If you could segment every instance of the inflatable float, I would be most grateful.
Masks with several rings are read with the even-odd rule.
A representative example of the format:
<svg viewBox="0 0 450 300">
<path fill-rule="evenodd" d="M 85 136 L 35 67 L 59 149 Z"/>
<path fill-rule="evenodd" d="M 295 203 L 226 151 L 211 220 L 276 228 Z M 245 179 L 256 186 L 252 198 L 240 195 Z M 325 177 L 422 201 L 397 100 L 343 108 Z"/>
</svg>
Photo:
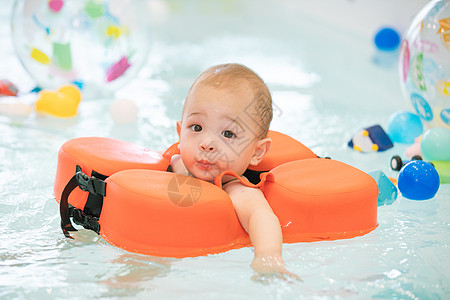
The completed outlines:
<svg viewBox="0 0 450 300">
<path fill-rule="evenodd" d="M 164 257 L 190 257 L 218 253 L 251 245 L 249 237 L 240 224 L 229 197 L 220 187 L 220 179 L 215 178 L 219 186 L 195 178 L 168 172 L 170 157 L 178 151 L 177 144 L 172 145 L 163 155 L 140 146 L 122 141 L 97 137 L 86 137 L 69 140 L 60 148 L 54 190 L 55 198 L 60 203 L 61 225 L 65 236 L 70 237 L 70 231 L 77 231 L 72 225 L 71 218 L 75 223 L 98 233 L 109 243 L 131 252 Z M 347 164 L 330 159 L 319 158 L 303 144 L 282 133 L 270 131 L 269 136 L 273 141 L 271 149 L 258 165 L 244 174 L 248 180 L 240 178 L 249 186 L 254 185 L 260 187 L 281 224 L 284 242 L 290 243 L 342 239 L 364 235 L 377 227 L 377 208 L 378 188 L 374 179 L 369 175 Z"/>
</svg>

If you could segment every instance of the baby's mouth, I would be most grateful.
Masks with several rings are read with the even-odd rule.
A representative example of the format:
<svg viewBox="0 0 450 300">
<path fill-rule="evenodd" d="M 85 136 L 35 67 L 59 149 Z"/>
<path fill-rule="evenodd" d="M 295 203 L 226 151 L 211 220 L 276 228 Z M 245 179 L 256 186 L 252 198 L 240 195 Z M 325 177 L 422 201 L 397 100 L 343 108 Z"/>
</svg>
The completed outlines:
<svg viewBox="0 0 450 300">
<path fill-rule="evenodd" d="M 198 162 L 197 160 L 197 165 L 200 169 L 207 170 L 211 170 L 214 164 L 209 162 L 210 161 L 204 160 L 199 160 Z"/>
</svg>

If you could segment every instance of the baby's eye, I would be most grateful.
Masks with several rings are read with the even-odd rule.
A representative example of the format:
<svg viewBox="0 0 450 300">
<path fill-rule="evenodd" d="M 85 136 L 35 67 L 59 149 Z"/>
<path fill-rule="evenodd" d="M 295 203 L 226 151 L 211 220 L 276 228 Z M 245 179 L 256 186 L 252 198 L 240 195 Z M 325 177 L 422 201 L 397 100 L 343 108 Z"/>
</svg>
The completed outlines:
<svg viewBox="0 0 450 300">
<path fill-rule="evenodd" d="M 226 130 L 221 133 L 225 138 L 229 138 L 229 139 L 237 136 L 233 133 L 233 132 L 229 130 Z"/>
<path fill-rule="evenodd" d="M 193 124 L 195 125 L 191 125 L 190 128 L 195 132 L 200 132 L 202 130 L 202 126 L 197 124 Z"/>
</svg>

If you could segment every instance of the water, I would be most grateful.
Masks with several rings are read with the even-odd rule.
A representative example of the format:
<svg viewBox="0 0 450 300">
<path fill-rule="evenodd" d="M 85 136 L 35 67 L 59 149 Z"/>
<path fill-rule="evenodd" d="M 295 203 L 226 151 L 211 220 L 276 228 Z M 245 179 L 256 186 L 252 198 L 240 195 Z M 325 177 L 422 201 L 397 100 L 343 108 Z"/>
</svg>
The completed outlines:
<svg viewBox="0 0 450 300">
<path fill-rule="evenodd" d="M 350 31 L 302 12 L 302 8 L 289 2 L 256 1 L 178 2 L 151 1 L 151 7 L 159 12 L 154 15 L 152 51 L 149 60 L 138 77 L 115 95 L 135 101 L 139 108 L 139 119 L 135 124 L 124 126 L 115 125 L 108 112 L 113 97 L 84 99 L 76 119 L 62 120 L 34 115 L 24 118 L 0 117 L 0 299 L 152 298 L 157 299 L 319 299 L 366 298 L 411 299 L 445 299 L 450 295 L 449 264 L 450 224 L 450 185 L 442 185 L 437 195 L 431 200 L 419 202 L 399 197 L 395 204 L 378 208 L 378 228 L 367 235 L 348 240 L 284 245 L 284 257 L 289 269 L 303 278 L 303 283 L 270 278 L 252 279 L 254 274 L 249 265 L 253 255 L 251 247 L 210 256 L 184 259 L 158 258 L 130 253 L 110 245 L 94 233 L 85 231 L 76 232 L 74 241 L 65 239 L 60 230 L 58 206 L 52 195 L 58 148 L 69 139 L 81 136 L 104 136 L 130 141 L 155 149 L 163 149 L 176 140 L 175 121 L 179 118 L 183 99 L 191 83 L 202 70 L 213 64 L 231 61 L 244 63 L 259 73 L 267 82 L 274 98 L 275 114 L 272 129 L 284 132 L 300 140 L 321 156 L 330 156 L 367 171 L 381 170 L 391 177 L 397 175 L 388 169 L 390 157 L 395 154 L 404 154 L 405 146 L 398 146 L 383 153 L 361 154 L 347 148 L 346 143 L 355 130 L 378 123 L 386 127 L 390 115 L 397 110 L 409 108 L 401 95 L 395 66 L 388 62 L 384 65 L 374 63 L 375 51 L 368 36 L 358 30 Z M 23 90 L 32 89 L 33 83 L 16 59 L 9 32 L 10 1 L 2 1 L 5 9 L 0 12 L 1 65 L 0 77 L 10 79 Z M 350 8 L 360 4 L 343 1 Z"/>
</svg>

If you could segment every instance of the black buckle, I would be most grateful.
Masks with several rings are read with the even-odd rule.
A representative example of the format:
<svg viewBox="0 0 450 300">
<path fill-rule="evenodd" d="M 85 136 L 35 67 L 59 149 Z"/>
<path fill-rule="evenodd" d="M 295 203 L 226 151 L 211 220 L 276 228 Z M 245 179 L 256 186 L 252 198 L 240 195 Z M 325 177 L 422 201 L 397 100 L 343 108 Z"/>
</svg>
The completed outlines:
<svg viewBox="0 0 450 300">
<path fill-rule="evenodd" d="M 73 212 L 73 220 L 75 224 L 83 226 L 85 229 L 89 229 L 92 230 L 98 234 L 99 234 L 100 230 L 100 226 L 98 222 L 98 218 L 85 214 L 82 210 L 78 209 L 74 209 Z"/>
<path fill-rule="evenodd" d="M 66 185 L 62 193 L 60 203 L 61 228 L 64 234 L 67 238 L 71 238 L 69 231 L 78 231 L 72 225 L 69 217 L 73 217 L 74 222 L 79 225 L 82 225 L 84 228 L 94 230 L 98 235 L 100 231 L 100 225 L 98 222 L 98 217 L 90 215 L 88 212 L 83 212 L 82 210 L 69 207 L 68 199 L 71 192 L 78 186 L 82 190 L 99 197 L 101 196 L 98 195 L 105 196 L 106 192 L 106 182 L 93 176 L 90 177 L 81 171 L 81 167 L 77 165 L 76 168 L 76 173 L 69 181 Z M 100 215 L 100 211 L 98 211 L 98 215 Z M 101 204 L 100 209 L 101 211 Z"/>
<path fill-rule="evenodd" d="M 100 194 L 100 195 L 105 196 L 106 192 L 106 184 L 104 181 L 93 176 L 89 177 L 89 176 L 82 172 L 81 167 L 77 165 L 76 168 L 76 174 L 75 174 L 78 185 L 81 190 L 86 191 L 95 195 Z"/>
</svg>

